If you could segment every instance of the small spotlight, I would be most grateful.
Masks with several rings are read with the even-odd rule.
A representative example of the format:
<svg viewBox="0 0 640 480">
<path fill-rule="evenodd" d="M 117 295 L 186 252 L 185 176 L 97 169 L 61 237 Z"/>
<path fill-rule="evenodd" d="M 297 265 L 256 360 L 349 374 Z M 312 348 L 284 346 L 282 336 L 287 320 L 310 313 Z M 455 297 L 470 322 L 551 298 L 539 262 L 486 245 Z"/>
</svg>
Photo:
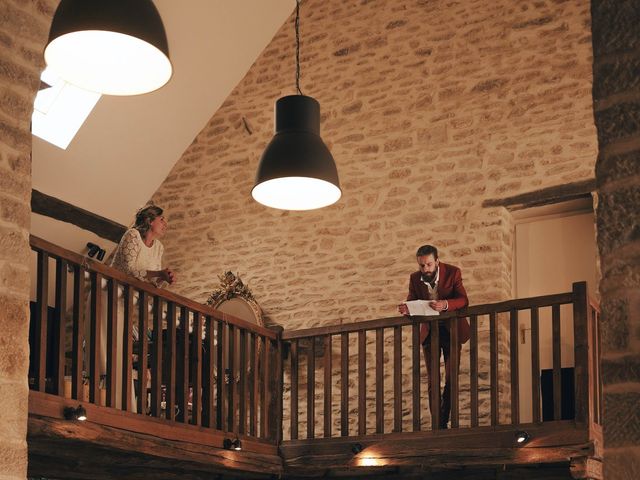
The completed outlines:
<svg viewBox="0 0 640 480">
<path fill-rule="evenodd" d="M 359 443 L 356 443 L 352 445 L 351 450 L 353 453 L 354 454 L 358 454 L 363 451 L 364 447 Z"/>
<path fill-rule="evenodd" d="M 242 450 L 241 440 L 237 436 L 234 440 L 227 438 L 226 437 L 223 441 L 223 447 L 226 449 L 240 451 Z"/>
<path fill-rule="evenodd" d="M 103 260 L 106 253 L 106 251 L 105 250 L 100 248 L 96 256 L 97 260 L 101 261 Z"/>
<path fill-rule="evenodd" d="M 531 438 L 529 434 L 525 431 L 519 431 L 517 432 L 516 433 L 516 441 L 518 445 L 522 445 L 528 442 Z"/>
<path fill-rule="evenodd" d="M 69 420 L 73 420 L 84 421 L 87 419 L 87 414 L 86 409 L 79 404 L 77 408 L 69 407 L 65 407 L 63 412 L 65 419 Z"/>
</svg>

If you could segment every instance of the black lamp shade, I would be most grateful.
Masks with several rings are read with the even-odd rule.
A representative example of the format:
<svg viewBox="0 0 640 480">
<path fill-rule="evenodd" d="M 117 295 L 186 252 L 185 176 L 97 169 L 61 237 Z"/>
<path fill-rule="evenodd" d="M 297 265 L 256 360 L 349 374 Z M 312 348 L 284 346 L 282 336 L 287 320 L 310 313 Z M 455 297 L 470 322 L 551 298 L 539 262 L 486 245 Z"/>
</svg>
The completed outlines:
<svg viewBox="0 0 640 480">
<path fill-rule="evenodd" d="M 172 73 L 166 33 L 160 16 L 152 0 L 62 0 L 55 13 L 50 31 L 48 44 L 45 50 L 46 64 L 65 81 L 85 89 L 111 95 L 132 95 L 150 92 L 162 86 L 170 79 Z"/>
<path fill-rule="evenodd" d="M 340 198 L 341 194 L 337 169 L 333 157 L 319 135 L 320 125 L 320 107 L 318 102 L 311 97 L 299 95 L 281 97 L 275 104 L 275 135 L 264 151 L 260 161 L 252 194 L 256 201 L 270 207 L 288 210 L 307 210 L 319 208 L 333 204 Z"/>
</svg>

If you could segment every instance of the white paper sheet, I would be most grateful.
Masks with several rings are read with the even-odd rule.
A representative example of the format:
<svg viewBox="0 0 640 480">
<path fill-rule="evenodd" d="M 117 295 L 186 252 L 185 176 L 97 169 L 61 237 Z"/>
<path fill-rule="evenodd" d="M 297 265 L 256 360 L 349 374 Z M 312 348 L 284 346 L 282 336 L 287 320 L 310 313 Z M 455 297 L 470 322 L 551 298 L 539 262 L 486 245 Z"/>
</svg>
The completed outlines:
<svg viewBox="0 0 640 480">
<path fill-rule="evenodd" d="M 409 311 L 409 315 L 430 316 L 439 315 L 439 312 L 433 309 L 429 304 L 430 301 L 424 300 L 413 300 L 404 302 L 407 306 Z"/>
</svg>

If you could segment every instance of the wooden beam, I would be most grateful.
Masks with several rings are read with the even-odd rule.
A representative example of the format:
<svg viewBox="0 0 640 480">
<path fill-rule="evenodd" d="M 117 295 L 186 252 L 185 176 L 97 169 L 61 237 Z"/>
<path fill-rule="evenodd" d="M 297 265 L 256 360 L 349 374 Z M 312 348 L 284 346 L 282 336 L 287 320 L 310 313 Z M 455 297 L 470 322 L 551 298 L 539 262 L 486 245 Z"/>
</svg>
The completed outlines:
<svg viewBox="0 0 640 480">
<path fill-rule="evenodd" d="M 102 238 L 118 243 L 126 230 L 125 226 L 106 218 L 71 204 L 59 199 L 45 194 L 34 189 L 32 190 L 31 205 L 32 212 L 75 225 L 85 230 L 91 231 Z"/>
<path fill-rule="evenodd" d="M 577 426 L 573 421 L 539 425 L 528 424 L 518 426 L 526 429 L 532 438 L 523 446 L 516 445 L 515 438 L 517 429 L 513 426 L 478 427 L 472 430 L 438 430 L 434 432 L 412 432 L 325 439 L 289 441 L 281 443 L 280 450 L 284 460 L 285 472 L 289 475 L 301 475 L 320 476 L 327 470 L 334 472 L 348 470 L 352 472 L 366 466 L 405 468 L 409 467 L 446 468 L 472 468 L 508 465 L 539 465 L 566 462 L 570 459 L 593 456 L 594 449 L 593 442 L 589 440 L 589 433 L 585 425 Z M 355 455 L 352 448 L 358 442 L 364 449 Z"/>
<path fill-rule="evenodd" d="M 482 204 L 483 207 L 504 207 L 510 210 L 518 210 L 533 207 L 558 203 L 581 198 L 588 198 L 596 189 L 596 184 L 595 179 L 591 179 L 550 187 L 509 197 L 485 200 Z"/>
</svg>

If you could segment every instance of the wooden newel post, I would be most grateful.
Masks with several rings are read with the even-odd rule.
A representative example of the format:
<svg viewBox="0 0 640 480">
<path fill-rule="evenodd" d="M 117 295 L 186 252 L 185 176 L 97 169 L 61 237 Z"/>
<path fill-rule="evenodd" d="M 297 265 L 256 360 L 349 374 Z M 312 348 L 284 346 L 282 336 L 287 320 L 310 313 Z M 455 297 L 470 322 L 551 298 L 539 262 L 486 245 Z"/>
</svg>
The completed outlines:
<svg viewBox="0 0 640 480">
<path fill-rule="evenodd" d="M 589 414 L 590 389 L 589 366 L 589 325 L 588 318 L 589 308 L 586 282 L 573 283 L 573 302 L 575 375 L 575 421 L 578 423 L 586 423 L 590 421 Z"/>
<path fill-rule="evenodd" d="M 269 359 L 268 363 L 271 367 L 267 373 L 268 377 L 268 387 L 271 393 L 269 397 L 268 411 L 269 417 L 274 420 L 268 423 L 268 437 L 278 444 L 282 441 L 283 393 L 283 360 L 282 335 L 284 327 L 277 325 L 267 327 L 278 335 L 275 341 L 266 338 L 266 342 L 272 342 L 272 348 L 269 349 Z"/>
</svg>

